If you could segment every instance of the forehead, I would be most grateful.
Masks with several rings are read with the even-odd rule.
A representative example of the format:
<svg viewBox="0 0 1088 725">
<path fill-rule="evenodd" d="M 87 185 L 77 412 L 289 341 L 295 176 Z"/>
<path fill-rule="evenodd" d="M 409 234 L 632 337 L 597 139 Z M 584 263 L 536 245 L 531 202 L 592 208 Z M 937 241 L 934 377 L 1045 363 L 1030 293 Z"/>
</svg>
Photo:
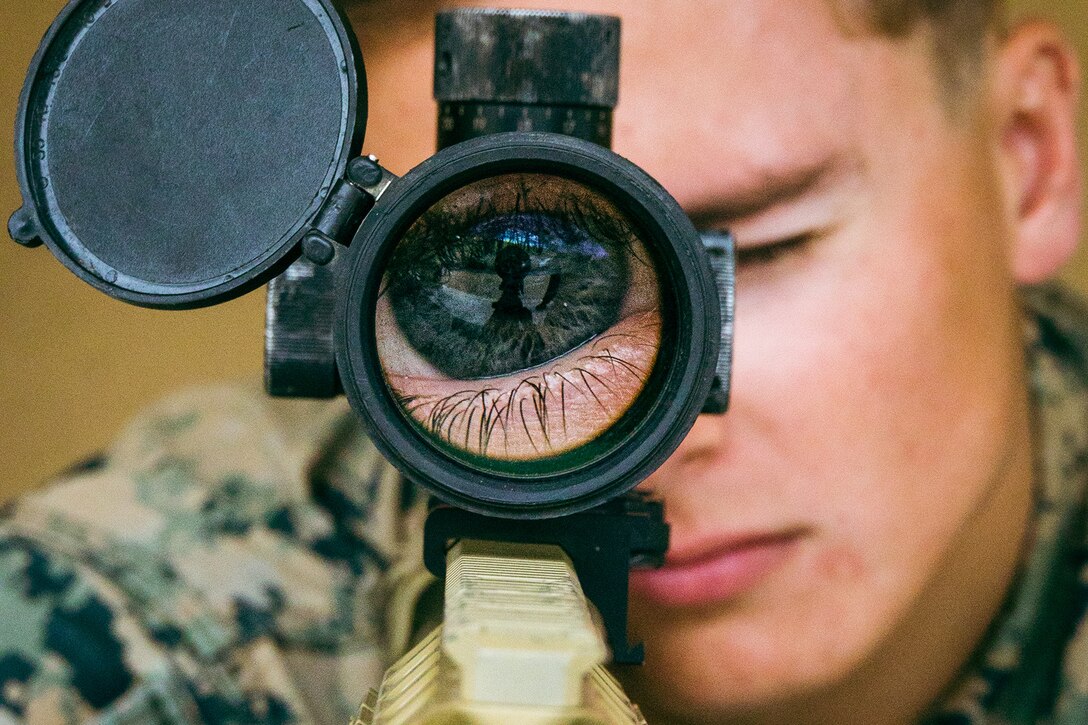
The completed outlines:
<svg viewBox="0 0 1088 725">
<path fill-rule="evenodd" d="M 931 81 L 926 54 L 904 42 L 893 42 L 860 31 L 836 0 L 706 0 L 679 3 L 674 0 L 488 0 L 484 2 L 365 0 L 354 7 L 353 18 L 364 23 L 383 23 L 390 32 L 429 34 L 435 10 L 454 7 L 528 7 L 619 15 L 622 21 L 620 105 L 616 113 L 615 147 L 676 192 L 703 184 L 708 148 L 718 157 L 729 157 L 731 172 L 750 176 L 763 168 L 817 162 L 836 148 L 857 143 L 860 133 L 871 128 L 875 117 L 902 114 L 904 98 L 917 107 L 919 97 L 927 97 Z M 384 27 L 362 28 L 364 35 L 386 32 Z"/>
<path fill-rule="evenodd" d="M 655 80 L 670 73 L 670 85 L 692 93 L 744 91 L 749 95 L 760 89 L 771 95 L 787 85 L 796 92 L 817 87 L 826 95 L 831 81 L 849 82 L 849 72 L 873 67 L 873 59 L 856 52 L 861 47 L 887 49 L 891 44 L 863 32 L 856 5 L 863 0 L 703 0 L 679 3 L 671 0 L 419 0 L 346 0 L 349 12 L 360 31 L 371 38 L 382 37 L 384 46 L 418 43 L 421 35 L 430 33 L 434 14 L 440 10 L 475 7 L 520 8 L 619 15 L 623 24 L 623 66 L 628 75 L 652 73 Z"/>
<path fill-rule="evenodd" d="M 622 10 L 625 37 L 620 109 L 617 114 L 617 149 L 638 149 L 637 161 L 690 207 L 701 207 L 723 193 L 759 187 L 766 178 L 822 165 L 836 158 L 852 164 L 865 152 L 859 147 L 884 103 L 893 102 L 886 90 L 905 86 L 904 65 L 887 43 L 869 36 L 849 33 L 826 0 L 730 0 L 684 4 L 685 11 L 677 11 L 677 3 L 644 1 Z"/>
</svg>

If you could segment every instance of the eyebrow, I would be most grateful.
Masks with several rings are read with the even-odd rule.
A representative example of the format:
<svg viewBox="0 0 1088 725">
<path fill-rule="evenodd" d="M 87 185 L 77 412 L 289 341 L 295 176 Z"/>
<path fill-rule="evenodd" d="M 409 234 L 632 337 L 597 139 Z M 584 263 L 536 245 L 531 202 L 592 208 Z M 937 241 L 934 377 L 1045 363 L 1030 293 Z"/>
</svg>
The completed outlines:
<svg viewBox="0 0 1088 725">
<path fill-rule="evenodd" d="M 784 169 L 768 169 L 738 184 L 736 189 L 718 198 L 695 204 L 687 209 L 688 215 L 694 224 L 700 228 L 722 222 L 743 219 L 815 191 L 843 173 L 847 165 L 842 156 L 834 155 L 825 158 L 817 162 Z"/>
</svg>

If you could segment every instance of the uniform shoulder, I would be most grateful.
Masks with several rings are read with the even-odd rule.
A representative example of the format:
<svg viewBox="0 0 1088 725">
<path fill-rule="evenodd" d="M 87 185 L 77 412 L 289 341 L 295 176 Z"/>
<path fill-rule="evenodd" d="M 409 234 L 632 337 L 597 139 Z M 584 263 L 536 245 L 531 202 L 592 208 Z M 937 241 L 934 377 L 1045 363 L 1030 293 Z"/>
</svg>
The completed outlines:
<svg viewBox="0 0 1088 725">
<path fill-rule="evenodd" d="M 288 521 L 288 514 L 314 509 L 314 479 L 342 443 L 355 444 L 376 470 L 381 470 L 379 461 L 342 403 L 274 400 L 250 385 L 220 385 L 183 390 L 150 406 L 133 419 L 106 452 L 100 466 L 55 480 L 12 504 L 9 524 L 28 536 L 83 557 L 90 551 L 100 556 L 120 545 L 163 553 L 176 552 L 181 542 L 199 543 L 203 549 L 220 540 L 240 537 L 258 530 L 278 531 L 289 539 L 307 536 L 303 522 Z"/>
<path fill-rule="evenodd" d="M 1022 588 L 1040 602 L 1024 627 L 1039 644 L 1032 647 L 1024 644 L 1025 673 L 1053 673 L 1042 680 L 1050 683 L 1055 725 L 1088 725 L 1088 452 L 1088 305 L 1080 294 L 1064 285 L 1052 283 L 1025 290 L 1025 302 L 1034 324 L 1031 343 L 1032 376 L 1038 444 L 1037 461 L 1035 547 L 1044 560 Z"/>
<path fill-rule="evenodd" d="M 1060 692 L 1057 704 L 1055 722 L 1059 725 L 1085 725 L 1088 721 L 1088 612 L 1085 607 L 1088 603 L 1088 577 L 1088 569 L 1085 570 L 1080 589 L 1082 618 L 1065 652 L 1061 678 Z"/>
<path fill-rule="evenodd" d="M 258 651 L 265 671 L 246 675 L 250 684 L 270 679 L 294 693 L 279 699 L 297 704 L 305 684 L 292 677 L 283 653 L 296 650 L 332 662 L 343 649 L 373 649 L 380 617 L 370 592 L 394 546 L 396 500 L 401 490 L 396 473 L 380 458 L 342 402 L 279 401 L 268 398 L 255 386 L 217 386 L 182 391 L 152 406 L 129 425 L 95 470 L 66 477 L 16 502 L 0 523 L 0 602 L 0 611 L 20 611 L 21 622 L 0 622 L 0 680 L 37 682 L 43 671 L 32 663 L 55 660 L 63 665 L 53 679 L 70 685 L 59 690 L 88 708 L 125 695 L 135 682 L 150 681 L 130 664 L 136 653 L 158 666 L 241 675 Z M 105 663 L 113 651 L 125 666 L 102 669 L 115 674 L 110 682 L 66 679 L 64 673 L 85 670 L 49 643 L 60 613 L 97 612 L 81 620 L 87 627 L 73 639 L 85 654 L 101 647 Z M 235 696 L 237 720 L 252 720 L 240 706 Z M 351 709 L 359 705 L 354 691 L 344 695 Z M 278 709 L 271 699 L 261 706 L 270 713 Z M 236 695 L 246 690 L 229 677 Z"/>
</svg>

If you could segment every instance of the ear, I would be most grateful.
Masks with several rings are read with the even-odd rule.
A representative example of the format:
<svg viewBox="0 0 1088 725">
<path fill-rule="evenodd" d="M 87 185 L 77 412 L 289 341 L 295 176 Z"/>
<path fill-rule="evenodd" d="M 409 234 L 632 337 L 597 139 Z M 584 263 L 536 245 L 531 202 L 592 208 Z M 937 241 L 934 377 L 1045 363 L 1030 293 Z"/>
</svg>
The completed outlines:
<svg viewBox="0 0 1088 725">
<path fill-rule="evenodd" d="M 992 88 L 997 114 L 1000 165 L 1007 212 L 1014 234 L 1010 258 L 1013 276 L 1021 284 L 1038 283 L 1054 275 L 1074 253 L 1080 234 L 1082 195 L 1081 169 L 1076 147 L 1077 135 L 1076 119 L 1080 86 L 1080 70 L 1075 51 L 1057 28 L 1047 23 L 1032 20 L 1014 27 L 999 45 Z"/>
</svg>

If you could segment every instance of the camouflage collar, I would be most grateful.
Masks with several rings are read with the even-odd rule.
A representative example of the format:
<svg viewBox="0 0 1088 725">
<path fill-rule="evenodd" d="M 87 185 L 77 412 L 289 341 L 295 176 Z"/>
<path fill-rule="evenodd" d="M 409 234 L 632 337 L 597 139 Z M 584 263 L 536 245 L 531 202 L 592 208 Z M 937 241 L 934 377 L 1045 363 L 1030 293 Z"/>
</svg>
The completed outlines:
<svg viewBox="0 0 1088 725">
<path fill-rule="evenodd" d="M 927 725 L 1025 725 L 1046 722 L 1055 725 L 1085 725 L 1088 721 L 1088 660 L 1077 667 L 1066 667 L 1072 657 L 1086 658 L 1088 632 L 1075 633 L 1087 613 L 1088 591 L 1083 574 L 1086 562 L 1085 501 L 1088 473 L 1088 332 L 1085 328 L 1086 313 L 1073 298 L 1058 287 L 1044 287 L 1025 292 L 1027 346 L 1036 428 L 1036 496 L 1030 547 L 1005 604 L 964 675 L 926 721 Z"/>
</svg>

